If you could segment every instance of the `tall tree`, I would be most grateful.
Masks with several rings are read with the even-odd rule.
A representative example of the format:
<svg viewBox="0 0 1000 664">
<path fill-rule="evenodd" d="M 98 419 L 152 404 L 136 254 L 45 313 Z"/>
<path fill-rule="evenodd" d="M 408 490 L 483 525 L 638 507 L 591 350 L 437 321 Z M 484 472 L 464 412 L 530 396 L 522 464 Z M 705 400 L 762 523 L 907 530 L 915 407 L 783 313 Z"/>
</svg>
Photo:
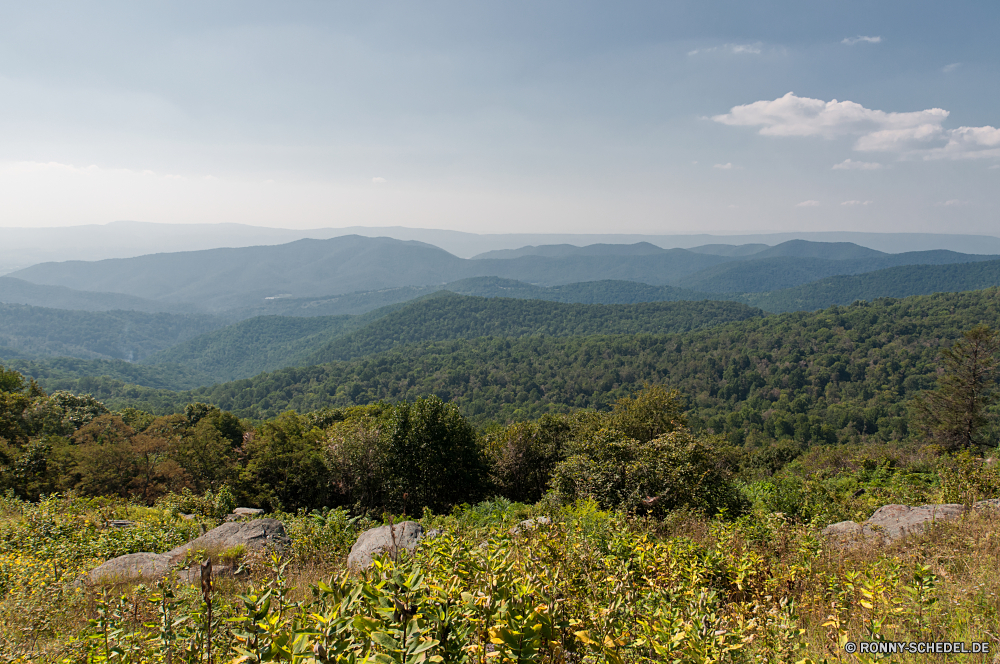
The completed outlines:
<svg viewBox="0 0 1000 664">
<path fill-rule="evenodd" d="M 996 389 L 998 363 L 997 354 L 1000 349 L 1000 335 L 984 324 L 963 333 L 963 337 L 942 354 L 944 363 L 943 372 L 938 379 L 937 389 L 923 394 L 916 402 L 917 425 L 930 437 L 948 449 L 953 449 L 997 442 L 988 440 L 989 407 L 997 402 L 1000 394 Z"/>
</svg>

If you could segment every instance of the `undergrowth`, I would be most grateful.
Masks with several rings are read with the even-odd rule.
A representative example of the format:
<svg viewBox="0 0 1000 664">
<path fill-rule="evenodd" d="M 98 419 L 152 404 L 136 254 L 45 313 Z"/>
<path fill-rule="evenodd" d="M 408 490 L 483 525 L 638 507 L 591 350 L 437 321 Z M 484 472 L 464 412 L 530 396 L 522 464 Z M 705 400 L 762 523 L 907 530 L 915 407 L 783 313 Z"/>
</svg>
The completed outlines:
<svg viewBox="0 0 1000 664">
<path fill-rule="evenodd" d="M 344 564 L 350 546 L 362 530 L 375 524 L 338 510 L 280 515 L 294 543 L 284 559 L 244 551 L 237 577 L 217 577 L 211 594 L 171 577 L 158 583 L 96 587 L 80 581 L 85 571 L 105 558 L 137 550 L 164 551 L 213 524 L 172 515 L 169 510 L 54 496 L 34 504 L 7 498 L 0 503 L 0 622 L 0 660 L 18 662 L 206 662 L 210 634 L 213 662 L 808 662 L 875 661 L 843 652 L 847 640 L 988 641 L 993 655 L 965 657 L 964 662 L 991 662 L 1000 648 L 999 514 L 971 510 L 963 520 L 942 524 L 889 546 L 870 544 L 848 549 L 827 548 L 814 525 L 760 509 L 730 522 L 681 512 L 657 521 L 603 511 L 593 503 L 524 505 L 500 500 L 461 508 L 448 515 L 423 514 L 420 522 L 443 533 L 422 543 L 413 555 L 381 559 L 363 575 L 351 575 Z M 514 529 L 520 520 L 547 515 L 553 523 Z M 107 528 L 108 520 L 127 517 L 136 524 L 131 528 Z M 890 661 L 926 661 L 907 655 Z M 213 608 L 209 623 L 206 596 Z"/>
</svg>

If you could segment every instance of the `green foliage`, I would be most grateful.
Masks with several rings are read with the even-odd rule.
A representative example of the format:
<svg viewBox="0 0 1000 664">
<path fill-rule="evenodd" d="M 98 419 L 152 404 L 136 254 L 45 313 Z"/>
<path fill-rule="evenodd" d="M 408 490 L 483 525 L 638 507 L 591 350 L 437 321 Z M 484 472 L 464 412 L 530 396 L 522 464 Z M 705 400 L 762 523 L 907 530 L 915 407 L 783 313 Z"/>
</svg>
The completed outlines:
<svg viewBox="0 0 1000 664">
<path fill-rule="evenodd" d="M 308 364 L 350 359 L 375 353 L 408 343 L 491 336 L 513 338 L 531 335 L 572 336 L 600 334 L 686 331 L 759 316 L 759 312 L 733 302 L 660 302 L 625 305 L 588 305 L 502 298 L 478 298 L 443 292 L 403 307 L 357 331 L 336 339 L 307 358 Z"/>
<path fill-rule="evenodd" d="M 660 515 L 677 508 L 690 508 L 713 514 L 725 511 L 735 513 L 742 509 L 741 501 L 722 464 L 722 456 L 717 442 L 691 433 L 685 426 L 679 393 L 650 385 L 635 397 L 626 397 L 618 401 L 610 415 L 591 417 L 567 443 L 564 460 L 554 466 L 553 486 L 564 500 L 592 499 L 605 508 L 619 508 L 630 512 L 649 511 Z"/>
<path fill-rule="evenodd" d="M 203 314 L 145 313 L 139 311 L 84 311 L 46 308 L 17 304 L 0 304 L 0 344 L 33 356 L 67 356 L 88 359 L 113 359 L 136 361 L 196 336 L 226 325 L 225 319 Z"/>
<path fill-rule="evenodd" d="M 325 452 L 332 482 L 339 500 L 364 512 L 387 510 L 396 512 L 417 511 L 427 508 L 439 511 L 478 497 L 482 492 L 487 471 L 477 441 L 476 433 L 454 406 L 432 397 L 408 403 L 354 410 L 346 420 L 334 424 L 328 429 L 325 445 Z"/>
<path fill-rule="evenodd" d="M 265 423 L 245 439 L 242 448 L 247 460 L 234 484 L 234 490 L 249 504 L 272 510 L 292 510 L 329 504 L 330 493 L 329 476 L 321 449 L 323 431 L 310 425 L 308 419 L 293 412 L 287 412 Z"/>
<path fill-rule="evenodd" d="M 988 426 L 994 419 L 988 409 L 1000 400 L 1000 393 L 997 389 L 1000 342 L 1000 336 L 986 325 L 980 325 L 963 333 L 963 337 L 950 348 L 943 351 L 944 373 L 938 378 L 936 390 L 923 394 L 915 405 L 919 426 L 935 441 L 949 450 L 976 445 L 995 447 L 998 442 L 995 432 Z"/>
<path fill-rule="evenodd" d="M 938 293 L 978 290 L 997 287 L 1000 283 L 1000 261 L 989 260 L 981 262 L 962 262 L 940 265 L 908 265 L 876 270 L 862 274 L 844 274 L 781 290 L 734 295 L 732 299 L 772 312 L 809 311 L 837 305 L 847 305 L 857 301 L 873 301 L 880 298 L 900 298 Z"/>
<path fill-rule="evenodd" d="M 566 416 L 543 415 L 538 421 L 515 423 L 503 428 L 496 428 L 485 435 L 483 445 L 491 471 L 490 484 L 493 490 L 507 499 L 523 502 L 538 502 L 547 491 L 550 479 L 556 464 L 563 459 L 565 445 L 572 432 L 574 421 Z"/>
<path fill-rule="evenodd" d="M 262 372 L 303 363 L 304 357 L 343 332 L 359 326 L 358 317 L 331 316 L 294 317 L 273 315 L 255 317 L 201 335 L 171 347 L 144 359 L 145 365 L 182 365 L 211 377 L 213 383 L 252 376 Z"/>
</svg>

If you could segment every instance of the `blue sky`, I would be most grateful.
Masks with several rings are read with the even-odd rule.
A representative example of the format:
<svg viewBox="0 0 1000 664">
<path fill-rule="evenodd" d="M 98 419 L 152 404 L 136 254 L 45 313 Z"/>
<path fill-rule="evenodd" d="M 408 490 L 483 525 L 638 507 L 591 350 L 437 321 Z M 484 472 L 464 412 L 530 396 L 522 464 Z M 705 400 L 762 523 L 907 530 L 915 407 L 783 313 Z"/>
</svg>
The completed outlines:
<svg viewBox="0 0 1000 664">
<path fill-rule="evenodd" d="M 0 27 L 0 226 L 48 226 L 133 220 L 186 223 L 238 222 L 279 227 L 394 225 L 486 232 L 611 232 L 672 233 L 843 230 L 997 233 L 1000 198 L 1000 3 L 853 1 L 691 2 L 240 2 L 7 3 Z"/>
</svg>

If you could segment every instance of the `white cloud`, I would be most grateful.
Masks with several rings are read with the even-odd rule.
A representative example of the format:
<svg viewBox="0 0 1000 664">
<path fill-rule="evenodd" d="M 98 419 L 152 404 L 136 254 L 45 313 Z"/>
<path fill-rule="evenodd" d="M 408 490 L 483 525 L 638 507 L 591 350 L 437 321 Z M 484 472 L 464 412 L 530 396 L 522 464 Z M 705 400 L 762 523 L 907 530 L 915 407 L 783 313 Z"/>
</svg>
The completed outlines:
<svg viewBox="0 0 1000 664">
<path fill-rule="evenodd" d="M 730 170 L 734 168 L 733 164 L 730 162 L 723 164 L 715 164 L 713 167 L 717 169 L 728 170 Z"/>
<path fill-rule="evenodd" d="M 857 205 L 865 206 L 869 205 L 874 202 L 870 200 L 863 201 L 855 200 L 849 200 L 841 203 L 842 206 L 859 206 Z"/>
<path fill-rule="evenodd" d="M 375 184 L 383 184 L 387 182 L 388 181 L 384 178 L 376 176 L 372 178 L 372 182 Z"/>
<path fill-rule="evenodd" d="M 942 70 L 945 73 L 950 73 L 959 67 L 962 63 L 953 63 L 943 67 Z"/>
<path fill-rule="evenodd" d="M 951 200 L 943 201 L 937 205 L 948 207 L 958 207 L 970 205 L 968 201 L 957 199 L 949 199 Z"/>
<path fill-rule="evenodd" d="M 820 206 L 820 202 L 816 200 L 807 200 L 797 204 L 796 207 L 813 207 Z"/>
<path fill-rule="evenodd" d="M 874 44 L 881 43 L 882 39 L 881 36 L 859 36 L 843 39 L 841 43 L 843 44 L 852 46 L 858 43 L 872 43 Z"/>
<path fill-rule="evenodd" d="M 882 164 L 874 162 L 855 161 L 849 158 L 831 167 L 835 170 L 878 170 L 883 168 Z"/>
<path fill-rule="evenodd" d="M 856 136 L 854 149 L 863 152 L 893 152 L 905 155 L 921 156 L 926 159 L 949 158 L 1000 157 L 1000 130 L 991 126 L 944 129 L 943 124 L 949 115 L 948 111 L 938 108 L 907 112 L 889 112 L 867 108 L 853 101 L 826 101 L 796 96 L 791 92 L 775 100 L 765 100 L 733 107 L 729 113 L 713 116 L 713 120 L 726 125 L 760 127 L 759 134 L 767 136 L 802 137 L 817 136 L 829 139 Z"/>
<path fill-rule="evenodd" d="M 762 50 L 762 44 L 758 42 L 751 44 L 725 44 L 721 46 L 717 46 L 692 50 L 687 52 L 687 56 L 694 56 L 699 54 L 723 51 L 728 52 L 735 55 L 750 54 L 754 55 L 761 54 Z"/>
<path fill-rule="evenodd" d="M 1000 169 L 1000 164 L 995 164 L 987 168 L 990 170 L 997 169 Z"/>
</svg>

